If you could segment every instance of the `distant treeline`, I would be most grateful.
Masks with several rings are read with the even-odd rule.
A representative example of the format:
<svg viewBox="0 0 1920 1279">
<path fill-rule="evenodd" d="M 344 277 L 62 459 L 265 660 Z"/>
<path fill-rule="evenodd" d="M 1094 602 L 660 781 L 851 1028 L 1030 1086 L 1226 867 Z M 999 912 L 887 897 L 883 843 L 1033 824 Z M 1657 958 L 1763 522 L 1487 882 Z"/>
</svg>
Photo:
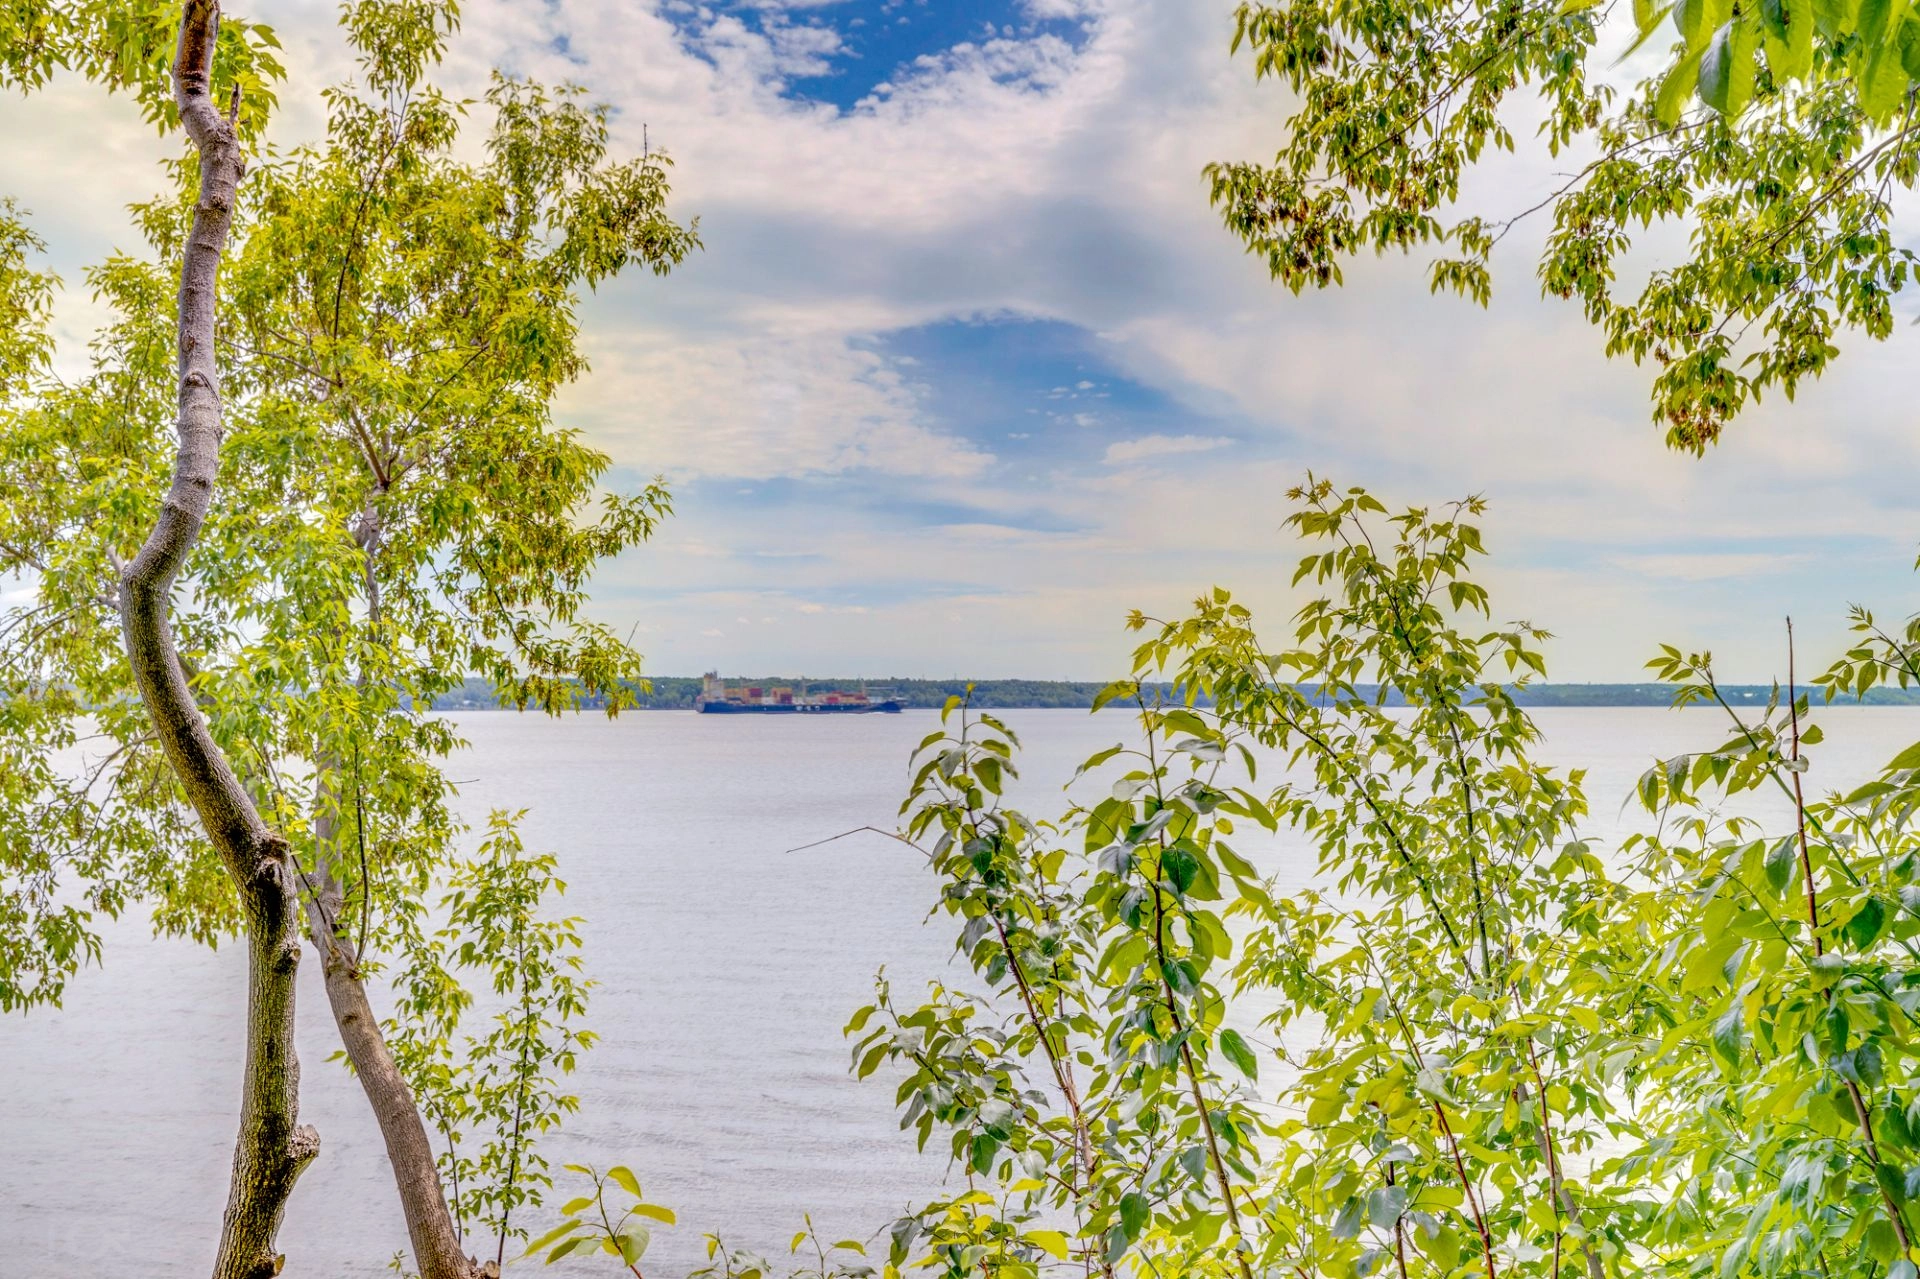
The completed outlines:
<svg viewBox="0 0 1920 1279">
<path fill-rule="evenodd" d="M 895 699 L 908 709 L 939 709 L 950 697 L 966 693 L 969 680 L 885 679 L 807 679 L 785 676 L 728 678 L 729 687 L 737 691 L 750 687 L 786 687 L 814 692 L 866 690 L 876 700 Z M 972 705 L 983 708 L 1090 708 L 1096 694 L 1108 685 L 1101 681 L 1012 680 L 973 680 Z M 704 682 L 698 677 L 653 676 L 635 697 L 641 709 L 692 709 Z M 492 686 L 482 681 L 468 679 L 461 690 L 438 699 L 436 710 L 491 709 L 496 707 Z M 1173 697 L 1172 685 L 1147 686 L 1147 697 Z M 598 707 L 599 699 L 586 699 L 585 706 Z"/>
<path fill-rule="evenodd" d="M 729 678 L 729 685 L 737 689 L 754 686 L 806 688 L 816 691 L 867 689 L 874 698 L 891 697 L 910 709 L 939 709 L 950 697 L 966 692 L 968 680 L 869 679 Z M 1043 708 L 1090 708 L 1105 681 L 973 680 L 973 705 L 988 709 Z M 1530 707 L 1666 706 L 1672 701 L 1673 688 L 1659 684 L 1562 684 L 1532 685 L 1516 690 L 1516 701 Z M 690 710 L 703 684 L 700 677 L 658 676 L 635 696 L 641 709 Z M 492 687 L 483 681 L 467 680 L 462 689 L 438 699 L 436 710 L 494 709 L 497 705 Z M 1879 688 L 1870 689 L 1864 700 L 1868 705 L 1920 705 L 1920 689 Z M 1764 704 L 1773 691 L 1766 685 L 1729 685 L 1722 690 L 1735 704 Z M 1176 699 L 1173 685 L 1145 685 L 1148 698 Z M 1819 690 L 1811 690 L 1816 704 L 1822 699 Z M 1389 696 L 1388 705 L 1401 704 L 1397 696 Z M 590 698 L 585 704 L 592 709 L 600 703 Z"/>
</svg>

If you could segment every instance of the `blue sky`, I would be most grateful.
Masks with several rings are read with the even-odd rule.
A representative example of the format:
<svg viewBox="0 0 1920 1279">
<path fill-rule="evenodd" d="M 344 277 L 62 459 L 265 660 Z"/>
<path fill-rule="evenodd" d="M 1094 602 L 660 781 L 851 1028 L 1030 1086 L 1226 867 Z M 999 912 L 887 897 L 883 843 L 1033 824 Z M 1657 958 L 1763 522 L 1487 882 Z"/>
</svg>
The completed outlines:
<svg viewBox="0 0 1920 1279">
<path fill-rule="evenodd" d="M 686 48 L 697 55 L 714 39 L 727 39 L 730 24 L 794 53 L 797 65 L 789 72 L 783 91 L 794 99 L 828 104 L 845 111 L 890 94 L 931 65 L 938 65 L 957 47 L 997 41 L 1029 41 L 1048 36 L 1077 49 L 1087 37 L 1087 22 L 1076 13 L 1047 14 L 1019 0 L 727 0 L 705 4 L 692 0 L 663 0 L 658 9 L 681 34 Z"/>
<path fill-rule="evenodd" d="M 1232 588 L 1278 631 L 1297 604 L 1283 492 L 1309 468 L 1406 504 L 1484 493 L 1495 614 L 1548 626 L 1556 679 L 1631 680 L 1660 641 L 1714 650 L 1728 679 L 1767 679 L 1780 668 L 1780 618 L 1795 614 L 1810 667 L 1839 643 L 1848 601 L 1906 615 L 1920 530 L 1920 443 L 1904 395 L 1915 332 L 1903 324 L 1888 345 L 1850 343 L 1837 371 L 1791 404 L 1763 404 L 1704 462 L 1667 453 L 1647 415 L 1646 373 L 1610 360 L 1576 309 L 1538 297 L 1526 235 L 1511 237 L 1488 310 L 1428 295 L 1420 261 L 1361 259 L 1341 290 L 1298 298 L 1270 284 L 1207 209 L 1202 165 L 1273 150 L 1286 104 L 1229 54 L 1232 0 L 546 0 L 468 0 L 444 83 L 476 93 L 491 67 L 582 83 L 611 106 L 619 148 L 665 147 L 675 159 L 676 209 L 700 217 L 706 250 L 668 278 L 622 277 L 585 301 L 581 319 L 594 371 L 564 395 L 559 415 L 611 454 L 616 488 L 665 474 L 678 511 L 655 542 L 607 567 L 595 595 L 601 617 L 638 635 L 654 670 L 1100 678 L 1125 669 L 1128 609 L 1168 615 L 1217 582 Z M 131 236 L 124 208 L 150 191 L 162 148 L 127 106 L 72 84 L 11 107 L 19 125 L 0 141 L 0 163 L 68 280 Z M 285 0 L 274 12 L 294 73 L 276 129 L 283 144 L 319 133 L 321 86 L 351 73 L 329 0 Z M 1474 174 L 1469 194 L 1495 207 L 1533 204 L 1565 166 L 1523 148 Z M 60 301 L 61 339 L 78 355 L 99 316 L 82 288 Z"/>
</svg>

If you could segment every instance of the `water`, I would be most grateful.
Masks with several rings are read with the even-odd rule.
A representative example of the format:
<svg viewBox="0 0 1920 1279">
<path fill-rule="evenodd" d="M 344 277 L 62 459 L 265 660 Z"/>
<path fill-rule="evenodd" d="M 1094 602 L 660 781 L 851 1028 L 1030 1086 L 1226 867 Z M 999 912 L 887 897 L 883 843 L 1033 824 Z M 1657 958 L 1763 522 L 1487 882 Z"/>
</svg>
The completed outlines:
<svg viewBox="0 0 1920 1279">
<path fill-rule="evenodd" d="M 883 963 L 904 994 L 949 970 L 951 935 L 942 919 L 924 923 L 933 884 L 915 853 L 874 833 L 787 851 L 865 825 L 891 829 L 907 782 L 906 753 L 935 724 L 933 715 L 727 718 L 658 712 L 559 721 L 489 712 L 458 719 L 474 748 L 456 767 L 468 816 L 480 821 L 492 807 L 525 808 L 528 847 L 557 851 L 570 885 L 568 908 L 587 917 L 588 961 L 599 980 L 590 1020 L 605 1037 L 572 1081 L 583 1108 L 547 1146 L 553 1159 L 633 1165 L 652 1199 L 677 1208 L 682 1225 L 658 1234 L 647 1273 L 679 1276 L 699 1262 L 708 1229 L 777 1255 L 809 1211 L 826 1238 L 864 1237 L 940 1185 L 945 1164 L 897 1130 L 887 1083 L 850 1080 L 840 1028 Z M 150 939 L 136 922 L 110 928 L 105 963 L 72 984 L 64 1008 L 0 1020 L 0 1276 L 21 1279 L 122 1271 L 170 1279 L 208 1273 L 231 1153 L 244 980 L 243 953 Z M 302 967 L 303 1117 L 321 1130 L 324 1152 L 301 1181 L 281 1236 L 292 1276 L 377 1276 L 406 1241 L 379 1140 L 356 1083 L 327 1057 L 335 1046 L 314 964 Z M 1653 757 L 1718 745 L 1725 734 L 1713 712 L 1636 709 L 1545 709 L 1546 761 L 1587 768 L 1595 837 L 1610 841 L 1635 817 L 1619 807 Z M 1116 712 L 1008 711 L 1026 743 L 1021 803 L 1044 813 L 1080 758 L 1127 735 L 1131 721 Z M 1920 708 L 1831 709 L 1809 782 L 1820 789 L 1850 784 L 1920 734 Z M 1291 841 L 1247 848 L 1291 884 L 1307 880 L 1312 853 Z"/>
</svg>

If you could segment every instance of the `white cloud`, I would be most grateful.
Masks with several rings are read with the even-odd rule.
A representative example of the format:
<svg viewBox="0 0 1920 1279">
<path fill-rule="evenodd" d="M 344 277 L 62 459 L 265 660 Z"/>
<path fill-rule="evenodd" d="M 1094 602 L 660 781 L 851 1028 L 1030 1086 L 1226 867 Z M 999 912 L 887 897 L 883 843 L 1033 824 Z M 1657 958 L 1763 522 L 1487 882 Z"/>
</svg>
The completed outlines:
<svg viewBox="0 0 1920 1279">
<path fill-rule="evenodd" d="M 1807 563 L 1812 557 L 1806 554 L 1786 554 L 1770 552 L 1653 553 L 1615 557 L 1614 563 L 1632 572 L 1658 578 L 1695 582 L 1757 577 L 1779 573 Z"/>
<path fill-rule="evenodd" d="M 1234 443 L 1227 437 L 1191 435 L 1172 436 L 1161 434 L 1151 435 L 1113 443 L 1105 450 L 1104 461 L 1109 465 L 1124 465 L 1155 457 L 1208 452 Z"/>
<path fill-rule="evenodd" d="M 856 511 L 816 506 L 759 520 L 683 506 L 662 540 L 612 576 L 683 592 L 608 603 L 685 633 L 736 614 L 690 595 L 717 569 L 743 590 L 831 599 L 880 578 L 907 592 L 946 582 L 1007 622 L 963 630 L 982 670 L 995 641 L 1097 675 L 1111 639 L 1072 608 L 1029 607 L 1071 580 L 1095 618 L 1137 603 L 1171 607 L 1212 581 L 1264 582 L 1286 556 L 1275 494 L 1309 465 L 1407 502 L 1484 491 L 1503 599 L 1568 637 L 1574 679 L 1631 675 L 1620 663 L 1693 617 L 1729 665 L 1771 663 L 1775 640 L 1746 636 L 1747 612 L 1835 615 L 1847 596 L 1885 599 L 1907 589 L 1905 546 L 1920 539 L 1920 445 L 1901 399 L 1911 331 L 1878 348 L 1853 342 L 1837 373 L 1790 405 L 1765 404 L 1704 463 L 1669 454 L 1646 417 L 1647 372 L 1603 357 L 1601 339 L 1570 306 L 1537 298 L 1525 237 L 1503 260 L 1491 309 L 1428 297 L 1419 263 L 1393 257 L 1351 263 L 1345 290 L 1296 298 L 1268 282 L 1208 209 L 1199 170 L 1206 161 L 1272 153 L 1286 104 L 1228 52 L 1232 7 L 1179 0 L 1029 0 L 1030 13 L 1088 15 L 1093 33 L 1078 53 L 1061 41 L 979 43 L 894 74 L 890 91 L 850 113 L 781 96 L 782 85 L 829 49 L 797 0 L 771 38 L 717 23 L 694 53 L 656 7 L 627 0 L 469 0 L 447 87 L 471 95 L 491 65 L 582 83 L 614 104 L 619 147 L 637 152 L 642 127 L 674 153 L 677 210 L 702 216 L 707 250 L 665 281 L 638 274 L 607 285 L 582 314 L 595 372 L 567 395 L 562 415 L 634 471 L 753 480 L 857 473 L 895 477 L 900 499 L 1006 508 L 995 457 L 975 440 L 1070 432 L 1086 464 L 1105 456 L 1107 473 L 1026 465 L 1071 535 L 928 534 L 900 535 Z M 1076 428 L 1071 413 L 957 435 L 921 384 L 927 368 L 877 353 L 875 334 L 955 318 L 1014 314 L 1061 320 L 1101 335 L 1127 374 L 1154 387 L 1171 407 L 1137 439 L 1100 439 L 1112 412 Z M 69 280 L 112 247 L 132 244 L 123 206 L 155 188 L 154 159 L 171 152 L 124 104 L 69 83 L 48 96 L 7 100 L 0 173 L 35 211 Z M 275 11 L 294 68 L 279 143 L 312 137 L 321 123 L 315 87 L 350 70 L 327 0 L 289 0 Z M 892 654 L 903 671 L 949 640 L 891 604 L 833 640 Z M 1549 164 L 1526 155 L 1497 158 L 1470 180 L 1482 192 L 1539 192 Z M 1116 497 L 1149 492 L 1165 509 L 1202 503 L 1221 518 L 1171 525 Z M 1873 571 L 1822 572 L 1824 539 L 1873 547 Z M 79 352 L 90 317 L 84 288 L 71 288 L 60 313 L 68 353 Z M 1057 398 L 1095 397 L 1102 375 L 1063 377 Z M 1682 563 L 1663 548 L 1710 544 L 1740 549 Z M 1176 455 L 1177 468 L 1126 465 Z"/>
<path fill-rule="evenodd" d="M 680 477 L 715 475 L 760 479 L 857 471 L 950 479 L 974 476 L 991 462 L 991 455 L 938 431 L 926 418 L 919 396 L 900 368 L 878 354 L 834 333 L 785 336 L 745 333 L 724 340 L 701 340 L 666 332 L 599 334 L 592 343 L 597 372 L 589 383 L 568 393 L 563 416 L 582 425 L 623 464 Z"/>
</svg>

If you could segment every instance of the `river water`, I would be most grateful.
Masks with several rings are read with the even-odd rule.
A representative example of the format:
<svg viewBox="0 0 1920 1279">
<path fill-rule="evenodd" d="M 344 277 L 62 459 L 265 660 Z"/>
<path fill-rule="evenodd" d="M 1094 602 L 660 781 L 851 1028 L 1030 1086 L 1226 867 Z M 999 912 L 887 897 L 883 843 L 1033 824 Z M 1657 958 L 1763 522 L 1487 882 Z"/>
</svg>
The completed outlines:
<svg viewBox="0 0 1920 1279">
<path fill-rule="evenodd" d="M 926 919 L 934 883 L 915 853 L 874 833 L 788 851 L 863 826 L 894 827 L 912 746 L 936 725 L 932 712 L 860 717 L 706 717 L 679 711 L 556 720 L 494 712 L 457 717 L 472 747 L 456 764 L 467 817 L 480 823 L 491 808 L 525 809 L 528 846 L 560 855 L 569 910 L 587 917 L 587 960 L 597 981 L 589 1021 L 604 1037 L 571 1080 L 583 1106 L 546 1145 L 553 1162 L 629 1163 L 653 1200 L 676 1208 L 681 1225 L 658 1233 L 646 1267 L 650 1277 L 683 1275 L 702 1260 L 707 1230 L 779 1256 L 809 1211 L 825 1238 L 865 1237 L 941 1184 L 945 1162 L 897 1130 L 887 1082 L 851 1080 L 840 1029 L 883 963 L 903 995 L 953 970 L 946 921 Z M 110 925 L 104 964 L 72 982 L 64 1007 L 0 1020 L 0 1278 L 131 1272 L 157 1279 L 206 1275 L 225 1192 L 237 1097 L 244 973 L 243 952 L 152 939 L 136 920 Z M 303 1117 L 321 1130 L 324 1152 L 301 1180 L 281 1236 L 292 1276 L 379 1276 L 406 1242 L 379 1140 L 355 1081 L 328 1057 L 335 1045 L 315 964 L 302 964 Z M 1620 805 L 1654 757 L 1719 745 L 1724 722 L 1708 711 L 1543 709 L 1544 761 L 1587 769 L 1593 837 L 1609 842 L 1635 821 Z M 1130 734 L 1131 719 L 1117 712 L 1007 711 L 1026 744 L 1018 801 L 1039 815 L 1059 806 L 1059 786 L 1083 757 Z M 1851 785 L 1920 734 L 1920 708 L 1828 709 L 1810 781 L 1818 790 Z M 1285 838 L 1241 845 L 1285 883 L 1306 882 L 1312 850 Z"/>
</svg>

